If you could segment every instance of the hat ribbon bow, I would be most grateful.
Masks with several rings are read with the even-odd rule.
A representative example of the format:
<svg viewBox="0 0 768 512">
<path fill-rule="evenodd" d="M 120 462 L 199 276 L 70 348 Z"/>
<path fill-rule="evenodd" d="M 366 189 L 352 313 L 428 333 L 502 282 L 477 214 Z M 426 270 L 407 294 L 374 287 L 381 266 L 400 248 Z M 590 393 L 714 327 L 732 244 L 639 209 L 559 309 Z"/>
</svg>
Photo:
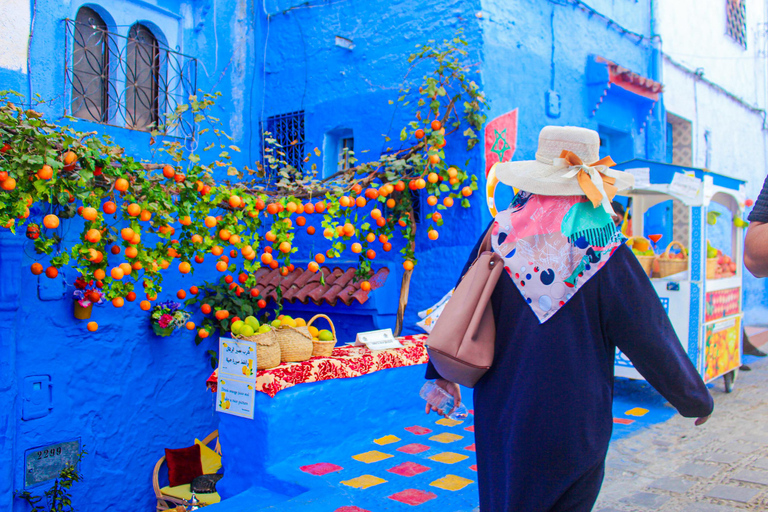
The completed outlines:
<svg viewBox="0 0 768 512">
<path fill-rule="evenodd" d="M 609 155 L 591 164 L 584 164 L 578 155 L 568 150 L 563 150 L 559 158 L 554 158 L 553 163 L 556 168 L 569 169 L 562 177 L 565 178 L 576 178 L 581 188 L 596 209 L 600 204 L 609 215 L 616 215 L 611 205 L 611 201 L 619 189 L 615 185 L 616 179 L 603 173 L 610 167 L 616 165 Z"/>
</svg>

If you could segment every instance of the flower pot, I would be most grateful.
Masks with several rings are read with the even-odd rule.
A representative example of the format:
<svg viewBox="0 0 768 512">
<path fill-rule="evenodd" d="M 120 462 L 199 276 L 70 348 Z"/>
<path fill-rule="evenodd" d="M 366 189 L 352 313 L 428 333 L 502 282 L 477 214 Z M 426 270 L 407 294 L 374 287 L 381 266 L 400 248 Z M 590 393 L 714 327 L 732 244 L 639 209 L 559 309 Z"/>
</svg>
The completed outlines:
<svg viewBox="0 0 768 512">
<path fill-rule="evenodd" d="M 91 304 L 87 307 L 82 307 L 76 300 L 74 303 L 74 315 L 76 319 L 83 320 L 91 318 L 92 311 L 93 307 L 93 304 Z"/>
<path fill-rule="evenodd" d="M 158 323 L 153 322 L 152 325 L 153 330 L 156 335 L 165 337 L 169 336 L 174 332 L 175 328 L 171 326 L 164 328 L 160 327 Z"/>
</svg>

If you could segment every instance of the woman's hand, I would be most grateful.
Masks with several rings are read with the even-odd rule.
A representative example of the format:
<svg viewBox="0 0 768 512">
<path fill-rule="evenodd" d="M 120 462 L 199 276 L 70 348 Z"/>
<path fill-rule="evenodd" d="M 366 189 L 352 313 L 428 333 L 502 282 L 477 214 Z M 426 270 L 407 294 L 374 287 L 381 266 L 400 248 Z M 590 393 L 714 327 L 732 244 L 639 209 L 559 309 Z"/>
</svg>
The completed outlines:
<svg viewBox="0 0 768 512">
<path fill-rule="evenodd" d="M 710 415 L 703 417 L 699 417 L 695 422 L 695 426 L 700 426 L 704 424 L 710 417 Z"/>
<path fill-rule="evenodd" d="M 448 381 L 444 379 L 436 379 L 435 384 L 444 390 L 454 398 L 454 409 L 460 405 L 461 401 L 461 395 L 460 386 L 453 382 Z M 446 414 L 431 406 L 427 401 L 424 413 L 429 414 L 432 410 L 442 416 L 446 416 Z"/>
</svg>

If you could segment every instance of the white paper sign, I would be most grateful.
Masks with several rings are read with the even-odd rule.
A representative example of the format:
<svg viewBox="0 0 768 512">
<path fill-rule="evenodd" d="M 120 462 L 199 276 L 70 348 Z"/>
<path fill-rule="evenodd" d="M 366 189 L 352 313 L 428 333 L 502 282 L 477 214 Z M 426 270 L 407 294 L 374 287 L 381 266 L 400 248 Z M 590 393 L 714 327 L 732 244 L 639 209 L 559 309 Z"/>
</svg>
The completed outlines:
<svg viewBox="0 0 768 512">
<path fill-rule="evenodd" d="M 626 169 L 626 172 L 634 176 L 634 189 L 647 188 L 650 184 L 650 168 L 635 168 L 631 169 Z"/>
<path fill-rule="evenodd" d="M 219 369 L 218 374 L 220 378 L 224 376 L 229 376 L 247 380 L 255 383 L 256 379 L 256 343 L 252 342 L 221 337 L 219 341 Z"/>
<path fill-rule="evenodd" d="M 669 187 L 669 192 L 684 198 L 695 198 L 698 194 L 701 187 L 702 181 L 698 178 L 681 173 L 675 173 Z"/>
<path fill-rule="evenodd" d="M 216 411 L 252 419 L 254 415 L 255 395 L 256 391 L 255 387 L 255 383 L 233 378 L 219 374 L 217 389 Z"/>
<path fill-rule="evenodd" d="M 382 350 L 402 347 L 401 343 L 395 339 L 391 329 L 387 329 L 358 333 L 356 339 L 355 346 L 365 346 L 371 350 Z"/>
</svg>

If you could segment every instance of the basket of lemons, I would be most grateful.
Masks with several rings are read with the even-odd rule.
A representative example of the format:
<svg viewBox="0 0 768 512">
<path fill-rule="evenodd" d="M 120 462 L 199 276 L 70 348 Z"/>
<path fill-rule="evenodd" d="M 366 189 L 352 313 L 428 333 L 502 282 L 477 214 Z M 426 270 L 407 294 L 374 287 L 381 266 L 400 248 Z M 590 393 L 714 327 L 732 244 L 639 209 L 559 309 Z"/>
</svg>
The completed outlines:
<svg viewBox="0 0 768 512">
<path fill-rule="evenodd" d="M 333 323 L 327 315 L 319 314 L 311 318 L 307 324 L 307 328 L 312 336 L 313 351 L 311 356 L 315 357 L 326 357 L 331 356 L 337 341 L 335 329 Z M 330 324 L 330 330 L 319 330 L 312 325 L 318 318 L 324 318 Z"/>
<path fill-rule="evenodd" d="M 651 277 L 653 264 L 656 256 L 649 240 L 643 237 L 635 236 L 628 239 L 626 243 L 631 248 L 633 253 L 638 260 L 646 274 Z"/>
<path fill-rule="evenodd" d="M 312 343 L 312 337 L 304 319 L 300 318 L 295 318 L 285 315 L 280 315 L 271 323 L 280 346 L 281 356 L 281 362 L 295 362 L 306 361 L 312 357 L 313 348 Z"/>
<path fill-rule="evenodd" d="M 234 321 L 231 327 L 232 336 L 236 339 L 241 339 L 247 341 L 255 342 L 257 346 L 256 361 L 257 359 L 257 370 L 269 369 L 278 366 L 281 361 L 281 349 L 276 335 L 271 325 L 267 324 L 261 325 L 257 319 L 253 316 L 249 316 L 242 320 Z"/>
</svg>

